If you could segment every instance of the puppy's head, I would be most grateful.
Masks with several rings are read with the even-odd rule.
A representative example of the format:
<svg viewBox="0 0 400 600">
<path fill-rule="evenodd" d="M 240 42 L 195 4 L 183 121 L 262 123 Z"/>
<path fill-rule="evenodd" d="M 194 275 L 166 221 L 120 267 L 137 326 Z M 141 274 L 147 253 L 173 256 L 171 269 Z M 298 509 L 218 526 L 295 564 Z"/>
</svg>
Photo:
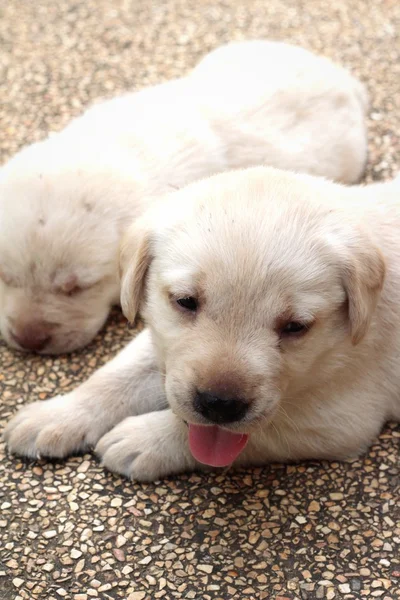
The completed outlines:
<svg viewBox="0 0 400 600">
<path fill-rule="evenodd" d="M 384 279 L 384 260 L 367 233 L 351 220 L 341 196 L 348 194 L 345 189 L 318 179 L 259 168 L 214 177 L 174 194 L 159 211 L 145 217 L 128 232 L 121 250 L 122 307 L 129 320 L 140 310 L 152 331 L 160 362 L 165 371 L 168 400 L 173 410 L 189 424 L 191 451 L 200 462 L 218 465 L 230 463 L 242 449 L 248 436 L 262 423 L 278 417 L 286 402 L 295 403 L 303 392 L 311 387 L 322 390 L 331 375 L 343 366 L 353 346 L 361 343 L 367 334 Z"/>
<path fill-rule="evenodd" d="M 123 212 L 115 207 L 116 198 L 127 201 L 126 180 L 111 169 L 106 158 L 96 155 L 97 150 L 72 148 L 47 140 L 24 150 L 0 170 L 0 330 L 7 343 L 15 348 L 43 353 L 68 352 L 87 344 L 104 324 L 111 305 L 119 300 L 118 261 L 118 248 Z"/>
</svg>

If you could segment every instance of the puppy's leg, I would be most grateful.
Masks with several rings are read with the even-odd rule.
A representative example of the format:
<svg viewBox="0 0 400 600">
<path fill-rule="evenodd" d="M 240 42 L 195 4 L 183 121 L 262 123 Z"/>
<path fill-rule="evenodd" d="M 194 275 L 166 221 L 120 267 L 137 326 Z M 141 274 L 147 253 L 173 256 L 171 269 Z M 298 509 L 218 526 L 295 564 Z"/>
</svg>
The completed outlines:
<svg viewBox="0 0 400 600">
<path fill-rule="evenodd" d="M 139 481 L 153 481 L 173 474 L 201 469 L 206 471 L 212 468 L 196 462 L 191 453 L 189 447 L 187 425 L 169 409 L 160 411 L 129 417 L 114 427 L 100 439 L 95 449 L 104 466 L 111 471 Z M 272 436 L 251 436 L 245 449 L 232 466 L 241 466 L 262 465 L 272 460 L 288 459 L 287 448 L 279 433 L 272 429 Z"/>
<path fill-rule="evenodd" d="M 106 468 L 129 478 L 141 481 L 153 481 L 173 474 L 201 469 L 208 470 L 212 468 L 195 461 L 189 448 L 187 425 L 169 409 L 126 418 L 102 437 L 94 450 Z M 263 465 L 273 460 L 288 460 L 287 448 L 279 433 L 272 429 L 272 436 L 265 439 L 259 436 L 251 436 L 245 449 L 235 462 L 233 467 L 242 466 Z"/>
<path fill-rule="evenodd" d="M 32 457 L 46 456 L 51 457 L 61 457 L 84 450 L 96 444 L 105 433 L 129 415 L 136 415 L 165 408 L 167 404 L 163 388 L 162 377 L 157 368 L 155 356 L 149 331 L 145 329 L 128 346 L 111 361 L 92 375 L 88 380 L 71 393 L 42 402 L 36 402 L 21 409 L 6 427 L 4 438 L 11 452 Z"/>
<path fill-rule="evenodd" d="M 140 481 L 153 481 L 169 475 L 193 470 L 202 466 L 193 459 L 189 449 L 187 425 L 169 409 L 158 412 L 154 412 L 133 417 L 129 417 L 101 438 L 95 450 L 101 459 L 104 466 L 110 470 Z"/>
</svg>

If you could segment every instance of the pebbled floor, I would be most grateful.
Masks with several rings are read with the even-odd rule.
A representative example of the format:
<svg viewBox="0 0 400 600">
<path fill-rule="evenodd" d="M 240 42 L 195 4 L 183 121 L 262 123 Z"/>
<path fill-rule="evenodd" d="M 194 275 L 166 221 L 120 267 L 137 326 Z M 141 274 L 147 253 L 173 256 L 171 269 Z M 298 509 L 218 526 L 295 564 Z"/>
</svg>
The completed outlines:
<svg viewBox="0 0 400 600">
<path fill-rule="evenodd" d="M 60 463 L 23 461 L 6 456 L 4 446 L 0 445 L 0 600 L 180 599 L 299 600 L 376 598 L 390 600 L 400 597 L 399 426 L 388 425 L 365 457 L 348 463 L 310 463 L 293 466 L 281 465 L 246 471 L 184 476 L 149 485 L 131 483 L 105 472 L 90 454 Z M 0 6 L 0 158 L 1 162 L 21 147 L 62 126 L 94 99 L 177 76 L 189 69 L 202 54 L 227 40 L 266 37 L 294 42 L 324 54 L 351 68 L 368 86 L 372 99 L 369 122 L 370 154 L 366 181 L 390 178 L 400 167 L 400 4 L 395 0 L 336 0 L 249 0 L 237 3 L 231 0 L 112 0 L 59 0 L 9 0 Z M 72 389 L 119 349 L 132 334 L 117 311 L 107 326 L 88 349 L 69 357 L 41 358 L 15 354 L 0 343 L 0 428 L 20 404 Z"/>
</svg>

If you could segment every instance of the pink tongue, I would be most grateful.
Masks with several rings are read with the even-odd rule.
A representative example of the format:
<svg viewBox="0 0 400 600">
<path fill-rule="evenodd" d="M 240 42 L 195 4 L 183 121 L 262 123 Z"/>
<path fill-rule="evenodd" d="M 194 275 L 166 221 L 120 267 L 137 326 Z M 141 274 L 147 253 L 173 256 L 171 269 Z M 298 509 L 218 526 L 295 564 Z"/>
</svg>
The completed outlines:
<svg viewBox="0 0 400 600">
<path fill-rule="evenodd" d="M 217 426 L 206 426 L 189 424 L 189 443 L 192 454 L 197 461 L 204 464 L 216 467 L 221 467 L 229 465 L 235 460 L 246 445 L 249 437 L 247 434 L 237 433 L 224 430 Z"/>
</svg>

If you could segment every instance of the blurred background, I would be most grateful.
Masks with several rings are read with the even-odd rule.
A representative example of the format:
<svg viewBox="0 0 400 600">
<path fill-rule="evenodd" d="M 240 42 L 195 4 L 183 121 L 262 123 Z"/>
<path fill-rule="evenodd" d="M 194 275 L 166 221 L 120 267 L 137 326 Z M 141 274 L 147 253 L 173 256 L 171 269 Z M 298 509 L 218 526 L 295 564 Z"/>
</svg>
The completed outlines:
<svg viewBox="0 0 400 600">
<path fill-rule="evenodd" d="M 369 176 L 380 179 L 399 162 L 399 140 L 395 132 L 400 132 L 399 89 L 400 66 L 399 53 L 400 8 L 397 0 L 336 0 L 248 0 L 244 2 L 228 0 L 82 0 L 49 1 L 12 0 L 0 6 L 0 33 L 1 161 L 23 145 L 42 137 L 49 131 L 59 129 L 93 100 L 158 82 L 181 75 L 194 65 L 200 56 L 226 41 L 253 38 L 268 38 L 292 42 L 326 55 L 348 67 L 368 85 L 371 97 L 370 142 L 371 154 Z"/>
</svg>

